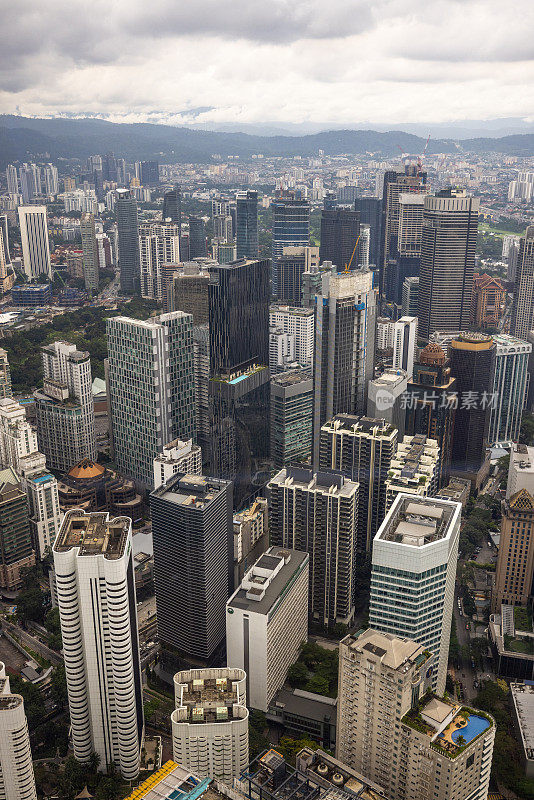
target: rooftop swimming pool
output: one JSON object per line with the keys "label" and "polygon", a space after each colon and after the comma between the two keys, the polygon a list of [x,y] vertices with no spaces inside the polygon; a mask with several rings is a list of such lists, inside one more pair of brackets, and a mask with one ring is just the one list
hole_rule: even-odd
{"label": "rooftop swimming pool", "polygon": [[467,725],[455,730],[451,735],[452,740],[457,744],[460,736],[462,736],[466,744],[470,743],[473,739],[488,728],[490,727],[490,722],[485,718],[475,714],[470,714]]}

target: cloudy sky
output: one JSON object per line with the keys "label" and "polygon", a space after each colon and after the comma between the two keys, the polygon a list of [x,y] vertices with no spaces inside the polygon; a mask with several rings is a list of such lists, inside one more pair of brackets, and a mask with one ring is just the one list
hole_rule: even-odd
{"label": "cloudy sky", "polygon": [[0,111],[34,116],[91,113],[118,121],[155,121],[182,122],[186,111],[202,122],[332,122],[353,124],[369,120],[385,123],[432,122],[517,116],[534,119],[534,0],[275,0],[0,0]]}

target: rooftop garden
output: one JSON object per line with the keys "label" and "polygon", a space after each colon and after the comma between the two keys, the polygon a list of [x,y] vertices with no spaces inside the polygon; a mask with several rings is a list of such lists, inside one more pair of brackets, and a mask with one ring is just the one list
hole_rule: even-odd
{"label": "rooftop garden", "polygon": [[504,640],[504,646],[505,650],[515,653],[519,653],[527,655],[534,655],[534,638],[517,636],[513,637],[509,635],[505,634],[503,638]]}
{"label": "rooftop garden", "polygon": [[530,609],[524,607],[518,606],[514,606],[514,622],[516,630],[532,633],[532,614]]}

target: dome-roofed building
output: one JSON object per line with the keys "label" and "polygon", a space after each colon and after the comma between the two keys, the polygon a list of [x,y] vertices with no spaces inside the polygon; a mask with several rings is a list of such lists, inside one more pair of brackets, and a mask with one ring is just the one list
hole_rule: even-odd
{"label": "dome-roofed building", "polygon": [[107,511],[115,515],[126,515],[135,519],[139,516],[143,502],[142,496],[137,494],[134,483],[90,459],[83,459],[74,466],[58,481],[58,492],[60,504],[63,511],[73,508],[80,508],[87,512],[92,511]]}

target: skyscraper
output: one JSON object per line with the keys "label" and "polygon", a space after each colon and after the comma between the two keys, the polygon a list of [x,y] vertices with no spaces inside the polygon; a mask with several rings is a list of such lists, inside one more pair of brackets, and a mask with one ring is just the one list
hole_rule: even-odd
{"label": "skyscraper", "polygon": [[90,295],[98,293],[99,273],[99,262],[95,223],[93,214],[87,213],[83,213],[80,222],[80,228],[83,256],[83,266],[85,286]]}
{"label": "skyscraper", "polygon": [[258,192],[249,190],[245,192],[238,192],[236,196],[236,232],[237,258],[257,258],[259,253],[258,244]]}
{"label": "skyscraper", "polygon": [[492,593],[492,611],[500,614],[502,603],[514,606],[527,606],[534,592],[534,498],[526,488],[521,488],[506,499],[502,505],[502,515],[499,548],[496,570],[495,584]]}
{"label": "skyscraper", "polygon": [[137,203],[129,189],[117,189],[115,208],[117,222],[119,251],[120,285],[121,291],[130,294],[139,290],[140,282],[140,266],[139,237]]}
{"label": "skyscraper", "polygon": [[369,264],[378,266],[380,257],[381,235],[381,200],[377,197],[357,197],[354,202],[355,211],[360,214],[360,225],[368,225],[370,230],[369,243]]}
{"label": "skyscraper", "polygon": [[179,185],[175,184],[174,188],[165,192],[163,205],[162,220],[164,223],[168,220],[179,226],[179,234],[181,237],[181,189]]}
{"label": "skyscraper", "polygon": [[18,210],[24,267],[24,272],[30,281],[43,275],[48,279],[52,279],[52,270],[50,258],[46,206],[19,206]]}
{"label": "skyscraper", "polygon": [[358,483],[359,487],[357,549],[361,554],[370,550],[373,537],[385,516],[386,506],[386,481],[391,464],[396,451],[398,434],[397,429],[383,419],[373,419],[345,414],[338,414],[322,426],[320,433],[319,465],[321,470],[334,470],[342,473],[347,479]]}
{"label": "skyscraper", "polygon": [[358,508],[358,484],[338,474],[314,472],[310,469],[287,466],[272,478],[268,485],[270,501],[270,527],[271,541],[279,547],[307,552],[310,557],[309,608],[310,620],[330,629],[338,623],[350,625],[354,618],[355,572],[355,562]]}
{"label": "skyscraper", "polygon": [[18,590],[22,587],[22,580],[25,572],[35,565],[35,555],[32,545],[27,495],[23,490],[19,477],[11,467],[0,471],[0,588],[10,592]]}
{"label": "skyscraper", "polygon": [[196,475],[179,473],[150,494],[154,555],[154,577],[158,618],[158,629],[163,651],[162,657],[169,669],[186,665],[204,666],[213,664],[225,635],[226,601],[232,588],[230,581],[233,569],[232,484],[227,481]]}
{"label": "skyscraper", "polygon": [[441,347],[434,343],[429,343],[419,354],[418,360],[414,362],[413,376],[407,386],[405,429],[406,435],[422,434],[438,441],[440,456],[438,485],[443,486],[448,482],[452,455],[452,445],[456,400],[456,378],[451,375],[450,363]]}
{"label": "skyscraper", "polygon": [[18,174],[17,169],[14,165],[10,164],[6,168],[6,178],[8,195],[9,194],[15,195],[19,193]]}
{"label": "skyscraper", "polygon": [[0,348],[0,400],[6,398],[12,397],[12,393],[11,376],[7,353],[3,348]]}
{"label": "skyscraper", "polygon": [[429,497],[416,497],[400,493],[390,508],[373,541],[370,608],[370,626],[374,629],[419,642],[432,654],[432,685],[439,695],[444,695],[457,565],[462,505],[458,503]]}
{"label": "skyscraper", "polygon": [[210,278],[208,269],[198,262],[189,262],[174,265],[172,281],[172,286],[168,292],[169,306],[169,311],[179,310],[192,315],[194,326],[207,325],[209,321],[209,294],[208,290]]}
{"label": "skyscraper", "polygon": [[316,304],[314,373],[315,377],[314,420],[314,465],[318,460],[319,432],[322,425],[338,413],[352,414],[365,411],[369,381],[373,375],[376,317],[376,293],[373,287],[372,272],[352,271],[345,273],[326,272],[322,276],[322,289]]}
{"label": "skyscraper", "polygon": [[389,170],[384,175],[381,209],[381,232],[380,289],[383,294],[389,285],[387,274],[390,259],[395,259],[398,253],[398,244],[400,209],[399,198],[401,194],[409,193],[414,194],[423,194],[427,192],[426,173],[419,170],[418,166],[405,164],[403,169]]}
{"label": "skyscraper", "polygon": [[321,215],[320,254],[320,261],[330,260],[341,271],[351,263],[351,269],[357,269],[359,260],[355,249],[360,233],[360,219],[357,211],[341,208],[323,209]]}
{"label": "skyscraper", "polygon": [[173,223],[140,223],[139,230],[140,270],[141,290],[141,296],[162,301],[167,289],[164,265],[175,264],[180,260],[179,246],[180,242],[179,233],[179,226]]}
{"label": "skyscraper", "polygon": [[419,338],[426,341],[435,330],[460,331],[469,329],[471,313],[475,254],[477,235],[479,199],[468,196],[464,190],[442,190],[435,196],[427,195],[424,205],[418,306]]}
{"label": "skyscraper", "polygon": [[532,344],[506,334],[498,334],[493,336],[496,347],[495,356],[495,366],[493,384],[490,390],[492,397],[490,405],[490,418],[488,436],[488,441],[490,445],[497,443],[513,442],[519,439],[522,415],[526,401],[528,378],[528,364],[530,355],[532,351]]}
{"label": "skyscraper", "polygon": [[417,317],[418,315],[418,304],[419,282],[419,277],[409,277],[404,280],[402,291],[402,315]]}
{"label": "skyscraper", "polygon": [[60,616],[72,735],[75,757],[83,763],[88,762],[93,751],[100,756],[100,770],[105,770],[113,761],[125,780],[134,780],[139,772],[140,751],[144,733],[143,706],[132,548],[131,518],[125,517],[109,518],[108,513],[87,513],[75,508],[66,514],[53,548],[57,596]]}
{"label": "skyscraper", "polygon": [[276,263],[284,254],[284,247],[306,247],[309,243],[309,232],[310,206],[306,200],[298,199],[295,192],[280,193],[271,205],[273,215],[272,242],[273,293],[276,297],[278,289],[276,282]]}
{"label": "skyscraper", "polygon": [[89,353],[77,350],[76,346],[67,342],[57,341],[42,348],[43,366],[43,389],[34,392],[37,421],[37,432],[39,448],[45,455],[48,466],[61,472],[66,472],[75,464],[85,458],[96,460],[97,454],[91,368]]}
{"label": "skyscraper", "polygon": [[407,374],[409,379],[412,378],[417,337],[417,317],[402,316],[398,321],[394,323],[393,342],[393,369],[403,369]]}
{"label": "skyscraper", "polygon": [[149,161],[142,161],[140,164],[140,178],[142,185],[147,186],[159,184],[159,166],[157,161],[151,160]]}
{"label": "skyscraper", "polygon": [[270,455],[275,467],[280,468],[287,464],[298,462],[308,462],[311,457],[313,424],[313,375],[310,369],[298,369],[284,372],[271,378],[270,397]]}
{"label": "skyscraper", "polygon": [[183,670],[174,676],[175,698],[175,709],[171,715],[173,757],[176,762],[204,778],[214,778],[231,787],[248,765],[249,755],[249,716],[246,693],[246,675],[242,669],[229,667],[225,668]]}
{"label": "skyscraper", "polygon": [[24,708],[24,701],[22,696],[11,692],[9,679],[3,662],[0,662],[0,767],[2,774],[2,783],[1,796],[6,800],[37,800],[28,726]]}
{"label": "skyscraper", "polygon": [[534,328],[534,226],[528,226],[525,234],[520,240],[519,251],[517,259],[512,306],[510,333],[522,340],[526,340],[530,331]]}
{"label": "skyscraper", "polygon": [[210,406],[211,412],[210,473],[235,481],[236,504],[250,492],[250,480],[258,468],[260,460],[268,457],[269,447],[269,303],[268,260],[243,260],[224,265],[210,266],[209,303]]}
{"label": "skyscraper", "polygon": [[423,212],[425,193],[401,192],[398,197],[398,232],[396,238],[392,244],[386,269],[387,274],[385,291],[387,298],[398,307],[402,304],[402,288],[406,277],[419,277],[421,252]]}
{"label": "skyscraper", "polygon": [[398,494],[410,494],[415,497],[434,497],[438,490],[439,466],[440,455],[437,441],[420,434],[406,436],[400,440],[386,480],[386,510],[390,509]]}
{"label": "skyscraper", "polygon": [[193,362],[192,316],[179,310],[143,321],[122,317],[107,319],[109,397],[115,459],[120,471],[130,476],[143,487],[153,487],[153,461],[165,445],[177,438],[185,440],[195,437],[196,431]]}
{"label": "skyscraper", "polygon": [[484,334],[465,333],[452,340],[449,348],[451,375],[456,378],[456,387],[458,394],[458,407],[455,412],[452,457],[452,467],[455,472],[476,474],[486,459],[492,398],[490,396],[494,382],[496,346],[491,337]]}
{"label": "skyscraper", "polygon": [[201,257],[205,258],[207,254],[206,247],[206,237],[204,223],[201,217],[190,215],[189,218],[189,260],[193,260],[196,258]]}
{"label": "skyscraper", "polygon": [[302,642],[307,640],[308,615],[309,555],[303,552],[270,547],[247,571],[242,581],[227,603],[226,618],[227,662],[229,666],[243,669],[247,676],[247,700],[248,706],[265,712],[277,691],[283,687],[289,666],[297,660]]}

